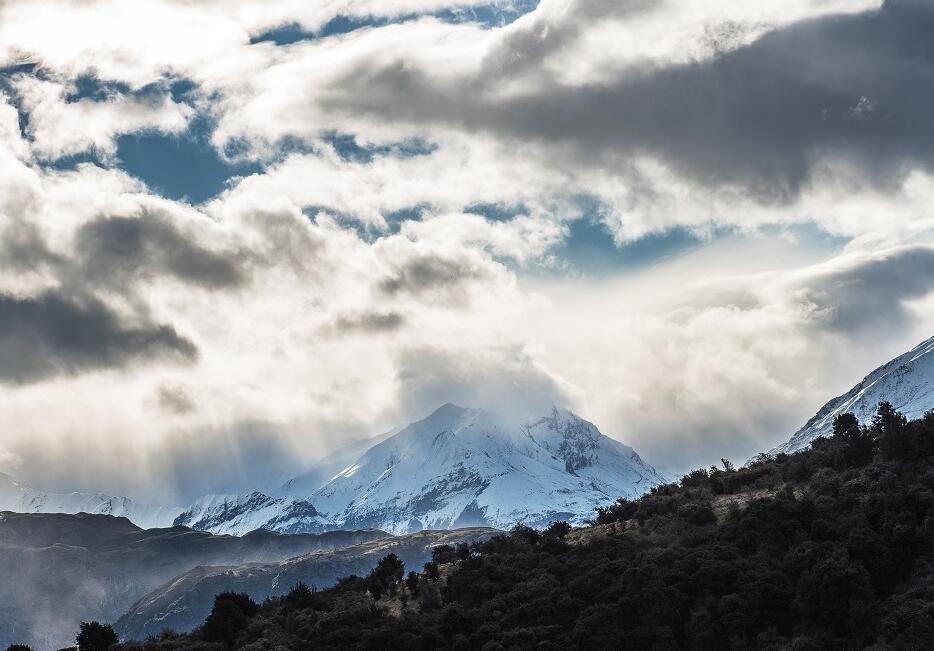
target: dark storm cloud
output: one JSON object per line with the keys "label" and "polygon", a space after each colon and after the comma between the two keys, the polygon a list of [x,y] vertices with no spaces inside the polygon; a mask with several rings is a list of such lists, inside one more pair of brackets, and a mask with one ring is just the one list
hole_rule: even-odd
{"label": "dark storm cloud", "polygon": [[934,285],[934,247],[919,246],[898,248],[881,255],[865,256],[843,267],[817,274],[809,279],[792,293],[793,300],[811,316],[811,320],[822,328],[850,336],[859,335],[870,335],[875,332],[888,335],[906,326],[912,317],[906,307],[906,302],[927,296]]}
{"label": "dark storm cloud", "polygon": [[523,96],[496,97],[499,60],[511,60],[509,47],[518,48],[523,60],[544,55],[527,44],[506,41],[507,50],[487,60],[488,68],[474,78],[449,81],[401,62],[355,72],[331,102],[340,108],[423,124],[436,123],[489,132],[507,140],[533,141],[562,148],[560,153],[589,166],[621,166],[635,154],[659,158],[688,178],[711,187],[740,187],[762,202],[782,202],[794,198],[811,179],[816,168],[826,162],[844,162],[861,172],[863,180],[884,188],[915,166],[934,169],[934,2],[900,0],[875,11],[804,21],[770,33],[749,45],[705,61],[622,73],[615,82],[601,85],[569,86],[551,84]]}
{"label": "dark storm cloud", "polygon": [[804,327],[813,333],[828,333],[851,340],[871,341],[879,336],[893,337],[915,321],[916,315],[909,306],[912,301],[923,299],[930,294],[934,285],[934,246],[919,245],[890,248],[882,252],[845,254],[829,262],[781,278],[777,285],[771,285],[764,277],[756,282],[732,279],[701,284],[694,291],[694,295],[683,299],[681,305],[691,314],[727,307],[738,312],[747,313],[791,308]]}
{"label": "dark storm cloud", "polygon": [[121,284],[130,279],[174,277],[184,282],[212,289],[236,287],[246,282],[239,255],[212,251],[202,247],[193,241],[170,222],[156,214],[148,213],[138,217],[110,217],[98,219],[82,226],[76,235],[76,249],[89,280],[105,284]]}
{"label": "dark storm cloud", "polygon": [[138,361],[159,360],[189,363],[197,358],[198,352],[194,344],[177,333],[171,326],[148,323],[125,323],[101,301],[88,297],[73,298],[51,292],[30,298],[0,295],[0,383],[27,383],[59,375],[72,375],[97,369],[122,367]]}
{"label": "dark storm cloud", "polygon": [[429,292],[438,291],[449,294],[449,298],[463,298],[460,294],[466,281],[480,277],[483,272],[466,260],[449,258],[428,254],[411,258],[396,268],[392,274],[379,283],[380,290],[389,295],[404,293],[419,295]]}

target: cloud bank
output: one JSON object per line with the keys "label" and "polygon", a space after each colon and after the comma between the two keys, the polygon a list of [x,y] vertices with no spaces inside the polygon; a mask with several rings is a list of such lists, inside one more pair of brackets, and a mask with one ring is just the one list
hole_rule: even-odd
{"label": "cloud bank", "polygon": [[[356,437],[387,430],[450,402],[508,410],[521,417],[557,402],[569,405],[664,469],[675,472],[730,456],[741,460],[780,441],[825,401],[873,367],[931,334],[933,158],[934,5],[915,1],[615,2],[572,0],[453,4],[439,0],[377,2],[143,2],[0,1],[0,365],[0,469],[53,489],[89,488],[172,499],[260,484]],[[219,190],[203,202],[179,201],[153,166],[173,165],[196,180],[209,167]],[[568,251],[596,252],[609,262],[593,273]]]}

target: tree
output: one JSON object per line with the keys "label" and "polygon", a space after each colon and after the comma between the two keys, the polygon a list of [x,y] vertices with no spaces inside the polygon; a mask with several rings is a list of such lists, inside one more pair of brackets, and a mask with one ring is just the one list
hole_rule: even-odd
{"label": "tree", "polygon": [[410,571],[407,576],[405,580],[405,585],[413,595],[417,594],[419,579],[419,575],[414,571]]}
{"label": "tree", "polygon": [[23,644],[12,644],[6,648],[6,651],[33,651],[31,647],[27,645]]}
{"label": "tree", "polygon": [[425,563],[424,566],[424,572],[427,578],[433,581],[435,581],[439,578],[440,574],[439,563],[433,560]]}
{"label": "tree", "polygon": [[854,414],[848,412],[835,416],[833,423],[833,436],[841,440],[847,445],[846,452],[847,462],[852,465],[866,463],[872,457],[874,444],[870,433],[864,428],[860,426],[859,422]]}
{"label": "tree", "polygon": [[257,613],[258,607],[254,600],[248,595],[244,593],[225,592],[216,595],[212,611],[206,619],[202,631],[202,635],[206,641],[219,642],[232,646],[249,622],[249,618]]}
{"label": "tree", "polygon": [[76,644],[79,651],[106,651],[111,645],[119,642],[119,638],[110,624],[102,624],[96,621],[90,622],[81,622],[78,635],[76,637]]}
{"label": "tree", "polygon": [[882,436],[887,436],[904,428],[908,420],[887,401],[883,401],[879,403],[876,414],[872,417],[872,429],[878,434]]}
{"label": "tree", "polygon": [[879,402],[877,411],[872,420],[872,431],[875,436],[880,439],[880,448],[887,457],[905,457],[911,454],[911,446],[907,431],[907,418],[899,412],[887,401]]}
{"label": "tree", "polygon": [[288,594],[284,598],[287,603],[297,609],[303,609],[312,607],[316,601],[315,591],[308,587],[308,585],[300,581],[291,588]]}
{"label": "tree", "polygon": [[565,521],[557,521],[552,523],[544,532],[544,536],[562,539],[571,531],[572,527]]}
{"label": "tree", "polygon": [[439,608],[443,604],[441,589],[438,583],[428,580],[424,577],[420,580],[418,589],[420,597],[420,606],[421,612],[430,612]]}
{"label": "tree", "polygon": [[367,587],[374,598],[378,599],[387,591],[391,594],[395,593],[395,588],[402,579],[404,575],[404,562],[400,559],[394,553],[390,553],[379,561],[374,569],[367,578]]}

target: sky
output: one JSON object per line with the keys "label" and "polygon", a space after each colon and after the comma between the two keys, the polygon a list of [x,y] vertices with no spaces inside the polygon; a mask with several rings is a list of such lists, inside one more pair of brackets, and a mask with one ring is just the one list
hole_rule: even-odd
{"label": "sky", "polygon": [[201,0],[0,0],[0,471],[50,490],[90,489],[163,501],[272,485],[343,444],[423,417],[447,401],[525,416],[565,405],[669,474],[729,459],[740,462],[789,438],[826,400],[848,389],[876,366],[934,334],[934,0],[462,0]]}

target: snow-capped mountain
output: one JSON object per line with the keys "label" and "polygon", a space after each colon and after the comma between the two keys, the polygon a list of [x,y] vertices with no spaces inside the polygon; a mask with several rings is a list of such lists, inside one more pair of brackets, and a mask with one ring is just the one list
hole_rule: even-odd
{"label": "snow-capped mountain", "polygon": [[227,534],[239,536],[258,529],[264,529],[285,533],[314,533],[338,529],[332,522],[322,517],[311,503],[303,499],[292,497],[273,498],[257,492],[244,495],[210,495],[202,497],[187,510],[175,518],[174,525],[187,527],[216,534]]}
{"label": "snow-capped mountain", "polygon": [[909,418],[916,418],[934,407],[934,337],[923,342],[911,350],[874,370],[848,392],[829,401],[800,429],[785,443],[771,450],[772,454],[781,452],[790,453],[806,448],[814,439],[831,434],[833,421],[838,414],[851,412],[863,423],[870,421],[880,401],[887,401]]}
{"label": "snow-capped mountain", "polygon": [[124,517],[142,528],[150,528],[170,526],[172,522],[184,509],[177,507],[170,507],[139,503],[125,497],[116,497],[100,493],[86,492],[52,493],[30,488],[21,484],[7,475],[0,473],[0,511],[10,511],[22,513],[58,513],[73,514],[82,513],[110,515]]}
{"label": "snow-capped mountain", "polygon": [[376,445],[308,497],[318,510],[341,527],[373,527],[399,534],[420,529],[486,525],[506,528],[520,521],[536,527],[561,518],[578,524],[592,517],[596,508],[622,497],[637,497],[665,480],[629,447],[601,434],[594,425],[565,410],[555,409],[544,417],[525,423],[478,409],[466,409],[449,404]]}
{"label": "snow-capped mountain", "polygon": [[260,528],[285,533],[310,533],[349,528],[377,528],[394,533],[473,526],[509,527],[518,522],[540,527],[560,518],[576,524],[593,517],[595,509],[623,497],[636,497],[666,480],[629,447],[601,434],[595,426],[568,411],[555,408],[547,415],[530,421],[448,404],[409,426],[339,450],[313,468],[285,484],[273,497],[260,492],[238,495],[206,495],[187,508],[150,506],[102,494],[88,493],[54,494],[29,489],[0,474],[0,510],[49,513],[88,513],[124,516],[142,528],[182,526],[215,534],[243,535]]}
{"label": "snow-capped mountain", "polygon": [[358,440],[342,447],[321,459],[303,473],[285,482],[278,490],[273,492],[274,496],[279,497],[310,494],[325,484],[338,473],[355,461],[373,446],[399,432],[401,428],[397,428],[372,438]]}

